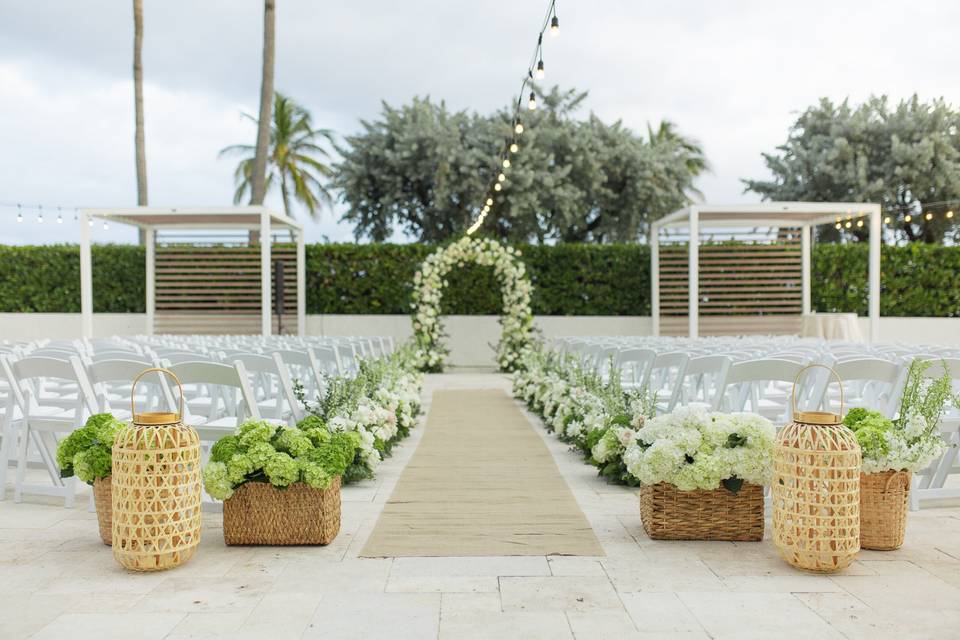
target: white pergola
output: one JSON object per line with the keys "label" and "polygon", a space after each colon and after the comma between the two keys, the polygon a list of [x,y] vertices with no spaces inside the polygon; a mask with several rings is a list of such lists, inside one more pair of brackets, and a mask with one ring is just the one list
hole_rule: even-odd
{"label": "white pergola", "polygon": [[869,218],[869,304],[868,311],[871,341],[879,340],[880,294],[880,255],[882,235],[881,205],[873,203],[818,203],[796,202],[765,202],[756,204],[726,205],[696,204],[671,213],[652,224],[650,237],[651,263],[652,316],[654,335],[660,335],[660,296],[659,257],[660,231],[666,228],[685,228],[689,230],[689,307],[688,316],[690,337],[699,337],[699,249],[701,228],[734,227],[801,227],[802,295],[802,313],[811,313],[811,227],[822,224],[835,224],[838,218],[845,221],[848,216]]}
{"label": "white pergola", "polygon": [[80,256],[82,335],[88,338],[93,336],[93,292],[90,233],[90,221],[95,218],[131,225],[145,230],[146,252],[146,309],[147,331],[152,334],[155,320],[155,234],[160,229],[202,229],[259,231],[261,240],[260,247],[261,279],[261,334],[270,335],[272,329],[271,286],[271,229],[289,229],[296,239],[297,316],[298,334],[305,334],[305,245],[303,227],[293,219],[262,206],[241,206],[236,207],[177,207],[89,208],[80,211]]}

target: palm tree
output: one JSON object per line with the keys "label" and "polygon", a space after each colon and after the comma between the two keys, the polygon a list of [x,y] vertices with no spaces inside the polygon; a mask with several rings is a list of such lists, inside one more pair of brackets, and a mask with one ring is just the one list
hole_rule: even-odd
{"label": "palm tree", "polygon": [[266,174],[270,113],[270,109],[273,103],[274,83],[275,49],[275,0],[265,0],[264,9],[264,33],[260,103],[258,129],[252,173],[251,204],[258,205],[263,204],[267,189]]}
{"label": "palm tree", "polygon": [[[133,0],[134,34],[133,74],[134,78],[135,106],[135,155],[137,190],[137,205],[142,206],[148,205],[143,104],[143,79],[142,56],[143,32],[143,9],[142,0]],[[140,244],[145,244],[145,233],[141,228],[139,232]]]}
{"label": "palm tree", "polygon": [[[329,152],[317,142],[324,140],[333,145],[333,133],[329,129],[313,129],[310,112],[278,91],[274,96],[273,120],[269,130],[269,149],[264,193],[279,183],[285,214],[291,216],[291,197],[303,205],[314,219],[322,204],[332,205],[332,196],[324,180],[333,176],[333,169],[323,161],[331,156]],[[233,202],[239,204],[253,188],[253,177],[255,160],[255,147],[251,145],[232,145],[221,150],[220,155],[244,155],[235,172],[236,189]],[[257,123],[256,118],[248,114],[242,115]]]}
{"label": "palm tree", "polygon": [[655,131],[648,122],[647,128],[648,132],[648,145],[655,147],[672,146],[675,154],[682,158],[690,179],[689,191],[702,199],[702,193],[692,186],[693,180],[705,172],[711,170],[702,147],[698,141],[684,136],[678,132],[675,124],[663,119]]}

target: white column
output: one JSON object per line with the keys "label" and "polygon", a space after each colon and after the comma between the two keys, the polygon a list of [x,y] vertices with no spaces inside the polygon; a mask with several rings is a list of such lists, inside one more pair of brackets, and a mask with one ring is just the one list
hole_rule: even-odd
{"label": "white column", "polygon": [[305,245],[304,230],[297,231],[297,252],[296,256],[297,290],[297,317],[298,335],[302,336],[306,334],[305,319],[305,302],[306,298],[305,283]]}
{"label": "white column", "polygon": [[146,267],[146,295],[145,304],[146,326],[146,335],[154,335],[155,317],[155,231],[153,227],[146,227],[144,235],[146,246],[146,259],[145,263]]}
{"label": "white column", "polygon": [[690,338],[699,338],[699,210],[695,207],[690,207],[689,218],[688,281],[689,287],[688,332]]}
{"label": "white column", "polygon": [[93,309],[92,286],[92,265],[90,239],[90,215],[86,212],[80,212],[80,286],[81,308],[81,336],[88,339],[93,337]]}
{"label": "white column", "polygon": [[660,290],[659,267],[659,236],[660,230],[659,226],[655,224],[651,224],[651,229],[649,241],[650,245],[651,302],[651,310],[652,332],[654,336],[660,336]]}
{"label": "white column", "polygon": [[869,309],[870,339],[873,343],[880,339],[880,301],[881,267],[882,222],[880,205],[873,205],[870,214],[870,226],[869,239],[870,243],[869,254]]}
{"label": "white column", "polygon": [[262,208],[260,218],[261,273],[261,332],[264,337],[272,334],[272,314],[271,281],[272,277],[271,268],[271,221],[269,211]]}
{"label": "white column", "polygon": [[812,306],[811,301],[811,228],[808,223],[802,226],[801,239],[802,283],[802,313],[805,315],[811,313]]}

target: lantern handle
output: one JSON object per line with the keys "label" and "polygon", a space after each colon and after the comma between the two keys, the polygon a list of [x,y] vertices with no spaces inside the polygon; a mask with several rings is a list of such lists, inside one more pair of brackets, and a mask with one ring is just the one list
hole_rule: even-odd
{"label": "lantern handle", "polygon": [[794,381],[791,395],[792,403],[793,415],[797,415],[797,398],[796,393],[799,380],[803,373],[809,369],[818,367],[826,369],[831,373],[838,383],[840,391],[840,409],[839,414],[842,421],[843,416],[844,402],[844,393],[842,380],[837,372],[830,366],[818,363],[814,363],[806,366],[801,369],[796,376]]}
{"label": "lantern handle", "polygon": [[168,369],[160,367],[156,367],[146,369],[136,376],[132,383],[131,392],[131,420],[135,414],[135,389],[137,384],[141,379],[145,375],[152,372],[157,372],[166,374],[173,379],[176,383],[180,393],[179,406],[179,413],[177,417],[178,421],[183,419],[184,409],[184,394],[182,385],[180,380],[175,373]]}

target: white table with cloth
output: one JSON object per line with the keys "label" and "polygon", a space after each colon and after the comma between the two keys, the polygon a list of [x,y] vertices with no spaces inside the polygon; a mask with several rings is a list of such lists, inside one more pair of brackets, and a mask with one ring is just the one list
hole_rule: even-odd
{"label": "white table with cloth", "polygon": [[859,325],[857,313],[810,313],[802,315],[802,323],[801,336],[849,342],[863,342],[864,338]]}

